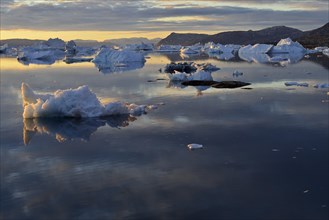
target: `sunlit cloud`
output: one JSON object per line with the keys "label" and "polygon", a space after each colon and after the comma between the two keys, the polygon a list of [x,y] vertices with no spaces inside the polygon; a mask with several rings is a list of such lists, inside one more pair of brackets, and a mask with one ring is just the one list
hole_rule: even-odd
{"label": "sunlit cloud", "polygon": [[17,29],[51,31],[78,31],[149,32],[190,32],[195,29],[201,32],[220,32],[226,30],[238,30],[259,29],[271,26],[282,25],[290,26],[304,30],[308,30],[316,28],[328,22],[328,2],[320,0],[296,1],[285,1],[275,0],[270,2],[266,1],[246,0],[248,1],[235,0],[231,1],[225,0],[214,1],[208,0],[187,1],[175,0],[168,1],[154,0],[147,0],[125,1],[111,0],[107,1],[99,0],[51,0],[53,1],[41,0],[34,1],[26,0],[3,0],[1,3],[1,30],[13,30]]}

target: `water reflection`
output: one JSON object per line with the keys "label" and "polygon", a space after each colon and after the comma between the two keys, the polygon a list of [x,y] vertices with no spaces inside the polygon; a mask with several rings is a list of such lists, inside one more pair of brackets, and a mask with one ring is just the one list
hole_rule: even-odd
{"label": "water reflection", "polygon": [[60,54],[62,55],[50,56],[49,57],[42,59],[17,59],[19,63],[20,63],[27,66],[31,64],[44,65],[51,65],[55,63],[57,61],[63,60],[65,58],[65,54]]}
{"label": "water reflection", "polygon": [[144,62],[137,62],[123,63],[117,64],[109,62],[110,63],[94,63],[96,68],[102,73],[105,74],[113,73],[118,72],[123,72],[132,70],[139,69],[144,67]]}
{"label": "water reflection", "polygon": [[25,145],[28,145],[35,134],[45,134],[50,135],[55,137],[58,142],[63,142],[69,140],[77,140],[88,141],[93,133],[100,127],[107,125],[113,128],[118,128],[125,127],[129,126],[129,122],[132,122],[136,120],[136,118],[132,116],[128,115],[119,115],[121,116],[116,116],[101,118],[45,118],[23,119],[24,126],[23,131],[23,140]]}

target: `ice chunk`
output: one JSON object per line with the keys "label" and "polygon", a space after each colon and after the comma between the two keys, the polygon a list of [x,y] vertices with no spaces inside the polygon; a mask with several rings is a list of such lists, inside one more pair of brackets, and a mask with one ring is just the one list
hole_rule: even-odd
{"label": "ice chunk", "polygon": [[146,112],[147,106],[143,105],[130,104],[119,102],[114,102],[105,104],[101,103],[94,93],[86,86],[81,86],[76,89],[58,90],[53,94],[36,94],[27,84],[23,83],[21,89],[24,109],[23,118],[53,117],[76,117],[81,118],[96,117],[125,114],[140,115]]}
{"label": "ice chunk", "polygon": [[194,143],[190,144],[187,145],[187,146],[190,150],[203,148],[203,145]]}

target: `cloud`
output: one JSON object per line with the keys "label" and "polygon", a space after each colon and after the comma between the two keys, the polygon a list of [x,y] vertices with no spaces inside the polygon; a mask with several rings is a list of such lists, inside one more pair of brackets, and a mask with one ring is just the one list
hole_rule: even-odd
{"label": "cloud", "polygon": [[[77,0],[79,1],[66,0],[46,1],[42,0],[36,1],[26,1],[2,0],[3,9],[1,15],[1,29],[17,29],[60,30],[84,30],[107,31],[181,31],[198,30],[207,31],[258,29],[269,26],[278,25],[288,25],[306,30],[315,28],[327,22],[328,18],[328,13],[326,8],[323,10],[293,10],[289,11],[283,10],[259,9],[249,7],[229,6],[208,6],[210,5],[198,6],[185,4],[180,1],[169,1],[178,3],[173,7],[164,7],[149,0],[125,1]],[[247,2],[266,2],[264,1],[250,1]],[[238,0],[229,2],[240,2]],[[278,3],[283,1],[275,1]],[[197,19],[190,19],[194,17]]]}

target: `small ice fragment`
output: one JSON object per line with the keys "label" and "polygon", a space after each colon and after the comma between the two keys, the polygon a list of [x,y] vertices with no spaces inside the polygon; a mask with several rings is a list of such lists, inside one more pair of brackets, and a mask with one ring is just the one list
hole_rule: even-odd
{"label": "small ice fragment", "polygon": [[304,193],[308,193],[310,190],[307,189],[302,192]]}
{"label": "small ice fragment", "polygon": [[312,148],[313,151],[318,150],[316,148]]}
{"label": "small ice fragment", "polygon": [[191,143],[193,144],[188,144],[187,146],[190,150],[203,148],[203,145],[199,144]]}
{"label": "small ice fragment", "polygon": [[294,156],[291,158],[295,159],[298,157]]}
{"label": "small ice fragment", "polygon": [[320,207],[325,208],[327,207],[327,205],[323,205]]}
{"label": "small ice fragment", "polygon": [[277,152],[281,150],[278,149],[272,149],[273,152]]}

